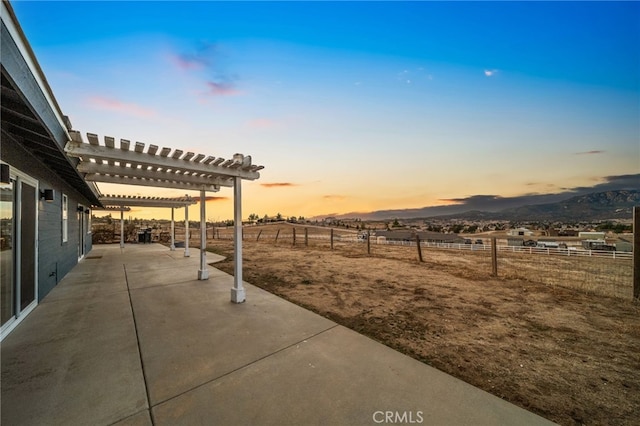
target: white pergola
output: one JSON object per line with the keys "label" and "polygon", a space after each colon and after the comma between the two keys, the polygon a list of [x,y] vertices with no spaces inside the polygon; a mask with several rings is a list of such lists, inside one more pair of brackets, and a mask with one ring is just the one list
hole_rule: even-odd
{"label": "white pergola", "polygon": [[[188,196],[173,198],[131,196],[109,195],[101,195],[99,200],[105,208],[105,210],[120,211],[121,229],[120,247],[124,249],[124,211],[130,211],[132,207],[171,208],[171,241],[170,250],[175,251],[175,232],[174,209],[185,207],[185,247],[184,256],[189,258],[189,234],[188,211],[188,206],[196,203],[196,200]],[[199,276],[208,275],[206,268],[206,260],[203,267],[205,268],[200,270]]]}
{"label": "white pergola", "polygon": [[[96,134],[87,133],[88,142],[84,142],[80,133],[76,131],[70,131],[71,140],[66,144],[65,151],[69,156],[78,158],[77,170],[85,176],[85,181],[200,191],[201,249],[200,268],[198,272],[198,279],[203,280],[209,279],[206,267],[206,192],[217,192],[222,186],[234,188],[234,285],[231,291],[231,300],[235,303],[245,302],[245,292],[242,281],[242,236],[241,183],[242,179],[255,180],[260,177],[259,171],[264,166],[252,165],[251,157],[240,154],[234,154],[231,160],[165,148],[160,149],[155,145],[150,145],[146,149],[145,144],[138,142],[132,145],[128,140],[121,139],[117,148],[114,137],[105,136],[102,146]],[[183,200],[181,205],[176,199],[165,199],[165,204],[158,198],[137,199],[121,197],[106,197],[101,200],[102,204],[122,207],[139,206],[143,203],[148,207],[171,207],[173,224],[173,208],[178,207],[185,207],[185,219],[188,234],[188,205],[193,203],[189,197],[188,204]],[[188,256],[188,238],[185,240],[185,255]]]}

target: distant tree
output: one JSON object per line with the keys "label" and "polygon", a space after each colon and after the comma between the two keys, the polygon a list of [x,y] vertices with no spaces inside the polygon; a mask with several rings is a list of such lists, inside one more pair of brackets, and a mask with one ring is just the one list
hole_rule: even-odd
{"label": "distant tree", "polygon": [[282,220],[282,216],[281,213],[277,213],[276,218],[277,221],[281,221]]}
{"label": "distant tree", "polygon": [[392,227],[400,227],[401,225],[398,220],[397,218],[393,220]]}
{"label": "distant tree", "polygon": [[249,215],[248,218],[249,221],[256,221],[260,218],[259,217],[257,214],[253,213]]}
{"label": "distant tree", "polygon": [[451,232],[455,233],[456,234],[460,233],[464,228],[464,226],[460,224],[454,224],[451,228]]}

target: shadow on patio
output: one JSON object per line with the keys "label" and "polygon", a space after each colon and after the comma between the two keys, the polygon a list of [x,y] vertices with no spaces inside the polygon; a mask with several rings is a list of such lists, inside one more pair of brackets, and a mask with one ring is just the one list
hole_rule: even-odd
{"label": "shadow on patio", "polygon": [[[209,281],[196,280],[200,253],[194,248],[189,258],[158,244],[146,245],[97,245],[2,343],[1,424],[177,425],[182,424],[260,425],[420,423],[431,424],[548,424],[545,420],[315,314],[248,284],[246,302],[238,305],[229,301],[234,278],[211,267]],[[207,254],[210,263],[216,255]]]}

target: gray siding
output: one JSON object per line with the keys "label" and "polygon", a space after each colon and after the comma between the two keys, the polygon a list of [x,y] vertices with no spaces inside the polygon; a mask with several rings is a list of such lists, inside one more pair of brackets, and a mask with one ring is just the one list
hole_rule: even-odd
{"label": "gray siding", "polygon": [[[77,205],[90,206],[89,201],[26,151],[19,144],[12,141],[3,142],[2,151],[2,160],[39,181],[39,190],[48,189],[53,189],[55,193],[55,198],[53,202],[46,202],[42,200],[38,202],[38,300],[42,300],[56,285],[78,262],[78,251],[79,231]],[[62,193],[68,196],[68,242],[62,242]],[[86,234],[85,239],[85,254],[91,250],[91,234]]]}

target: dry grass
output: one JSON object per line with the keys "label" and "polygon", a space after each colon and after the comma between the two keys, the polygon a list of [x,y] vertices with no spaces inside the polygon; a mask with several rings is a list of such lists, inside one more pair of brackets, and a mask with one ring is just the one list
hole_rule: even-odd
{"label": "dry grass", "polygon": [[[259,242],[248,238],[244,244],[244,277],[248,281],[329,318],[494,394],[561,424],[602,424],[625,425],[637,424],[637,414],[640,409],[640,308],[637,303],[616,298],[594,296],[585,292],[514,276],[491,278],[487,252],[461,252],[430,249],[424,251],[424,263],[417,262],[416,248],[372,246],[372,255],[367,254],[366,245],[336,243],[334,251],[328,248],[328,243],[305,247],[302,238],[296,247],[284,239],[276,244],[263,234]],[[212,240],[209,248],[230,258],[215,265],[232,274],[232,241]],[[526,271],[526,259],[508,258],[500,267],[505,270]],[[543,266],[559,270],[567,266],[562,263]],[[537,260],[552,261],[553,257],[529,256]]]}

